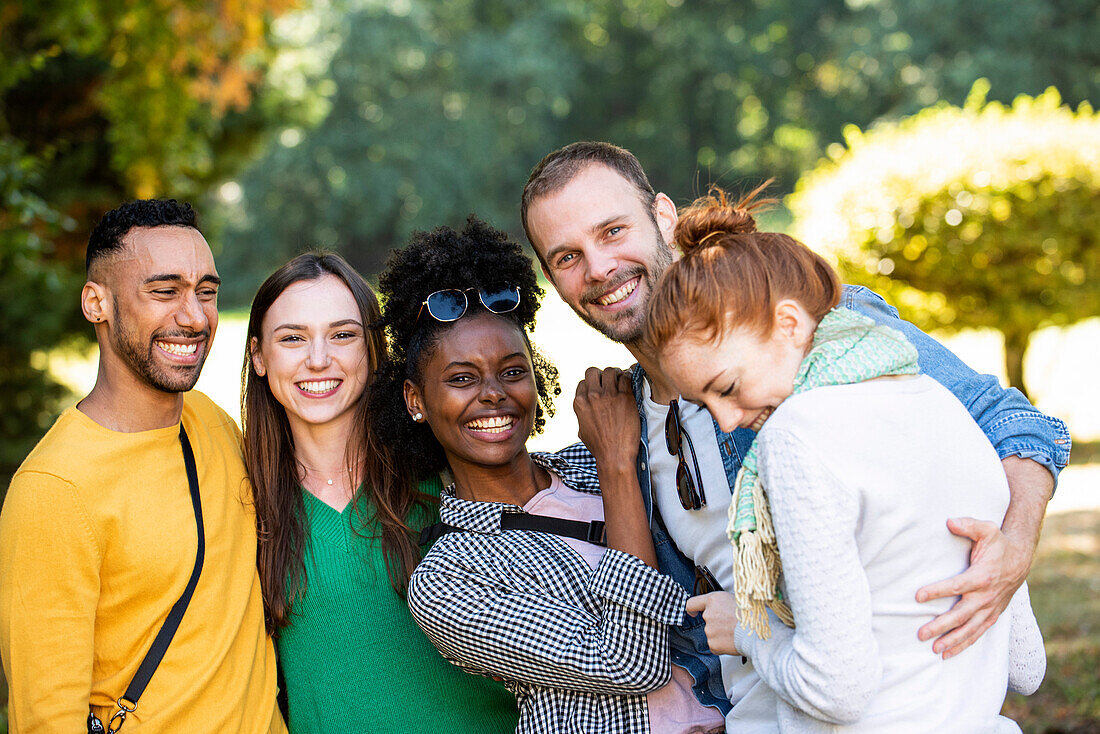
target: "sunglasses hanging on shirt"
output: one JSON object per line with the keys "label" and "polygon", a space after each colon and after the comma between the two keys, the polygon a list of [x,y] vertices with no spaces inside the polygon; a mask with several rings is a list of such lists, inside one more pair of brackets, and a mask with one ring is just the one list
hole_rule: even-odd
{"label": "sunglasses hanging on shirt", "polygon": [[501,314],[511,312],[518,307],[520,300],[520,291],[517,286],[510,284],[497,284],[486,287],[473,287],[465,289],[444,289],[433,292],[422,302],[417,318],[418,320],[426,306],[430,316],[439,322],[450,322],[458,320],[467,312],[469,305],[467,292],[476,291],[483,307],[492,313]]}
{"label": "sunglasses hanging on shirt", "polygon": [[[695,451],[690,436],[683,428],[676,400],[671,400],[665,424],[665,437],[667,450],[678,459],[676,482],[679,499],[685,510],[698,510],[706,506],[706,499],[702,484],[700,471]],[[686,444],[694,469],[694,477],[691,472],[684,457],[683,449]]]}

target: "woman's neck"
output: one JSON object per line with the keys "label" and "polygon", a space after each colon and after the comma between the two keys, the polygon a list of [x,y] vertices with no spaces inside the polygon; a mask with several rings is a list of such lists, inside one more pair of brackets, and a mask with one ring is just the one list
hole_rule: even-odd
{"label": "woman's neck", "polygon": [[292,418],[289,422],[294,444],[295,460],[311,471],[334,474],[346,470],[348,461],[347,450],[352,424],[350,416],[320,425],[296,421]]}
{"label": "woman's neck", "polygon": [[467,463],[448,457],[455,484],[456,496],[465,500],[484,502],[499,502],[523,506],[540,491],[550,486],[550,474],[533,462],[528,452],[524,451],[506,465],[486,466]]}
{"label": "woman's neck", "polygon": [[354,496],[356,488],[362,481],[362,463],[352,467],[349,475],[347,446],[351,430],[351,420],[341,420],[319,425],[292,421],[290,425],[295,447],[295,460],[298,466],[298,480],[308,492],[337,511],[341,513]]}

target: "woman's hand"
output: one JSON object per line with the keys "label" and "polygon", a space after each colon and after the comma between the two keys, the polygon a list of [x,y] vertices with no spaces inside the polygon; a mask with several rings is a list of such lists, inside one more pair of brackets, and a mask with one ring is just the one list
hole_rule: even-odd
{"label": "woman's hand", "polygon": [[574,404],[579,426],[579,436],[595,458],[604,508],[607,547],[631,554],[657,569],[657,561],[636,468],[640,439],[640,421],[628,373],[616,368],[599,369],[592,367],[587,370],[584,380],[578,385]]}
{"label": "woman's hand", "polygon": [[609,468],[634,468],[640,440],[640,422],[629,373],[613,367],[602,370],[591,366],[586,372],[585,377],[578,385],[574,402],[574,408],[578,421],[578,435],[600,465]]}
{"label": "woman's hand", "polygon": [[718,654],[741,655],[734,643],[734,634],[738,621],[734,596],[728,592],[720,591],[692,597],[688,600],[686,609],[689,614],[696,614],[701,612],[705,623],[705,632],[711,652]]}

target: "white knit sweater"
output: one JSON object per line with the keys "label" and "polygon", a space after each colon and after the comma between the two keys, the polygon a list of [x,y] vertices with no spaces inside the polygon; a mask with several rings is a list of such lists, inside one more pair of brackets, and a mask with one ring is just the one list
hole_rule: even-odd
{"label": "white knit sweater", "polygon": [[970,648],[945,662],[917,637],[917,628],[954,604],[955,598],[920,604],[914,600],[918,587],[959,574],[968,566],[971,542],[947,531],[946,518],[967,516],[1001,523],[1009,500],[1006,477],[994,449],[957,399],[932,379],[922,376],[816,389],[787,399],[770,418],[758,436],[760,477],[769,497],[784,569],[785,591],[797,623],[793,631],[771,618],[772,637],[764,642],[743,628],[734,637],[739,650],[751,657],[759,675],[776,692],[780,731],[801,732],[1016,732],[1016,723],[999,716],[1007,685],[1030,694],[1038,685],[1045,671],[1045,656],[1025,585],[1015,596],[1008,612]]}

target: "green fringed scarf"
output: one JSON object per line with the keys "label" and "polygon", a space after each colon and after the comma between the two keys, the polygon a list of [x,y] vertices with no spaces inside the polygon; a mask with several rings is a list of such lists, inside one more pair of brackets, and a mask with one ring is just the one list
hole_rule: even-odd
{"label": "green fringed scarf", "polygon": [[[734,548],[735,598],[741,623],[764,640],[771,636],[765,608],[770,608],[787,626],[794,627],[793,615],[778,590],[782,568],[766,496],[758,480],[756,441],[746,454],[736,480],[727,531]],[[792,395],[820,387],[856,383],[883,376],[917,374],[919,370],[916,350],[898,330],[876,324],[871,319],[846,309],[838,308],[825,315],[814,334],[812,347],[802,362],[794,381]]]}

